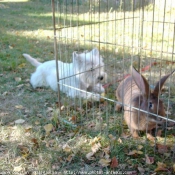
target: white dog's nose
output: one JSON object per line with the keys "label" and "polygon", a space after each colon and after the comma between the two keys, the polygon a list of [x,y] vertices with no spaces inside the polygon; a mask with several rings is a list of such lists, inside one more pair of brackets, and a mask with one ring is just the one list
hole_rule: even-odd
{"label": "white dog's nose", "polygon": [[101,82],[102,81],[104,77],[103,76],[99,76],[98,78]]}

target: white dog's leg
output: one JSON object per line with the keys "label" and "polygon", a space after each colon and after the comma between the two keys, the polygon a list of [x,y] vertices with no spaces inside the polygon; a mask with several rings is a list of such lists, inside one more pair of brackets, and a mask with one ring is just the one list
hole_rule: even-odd
{"label": "white dog's leg", "polygon": [[80,95],[80,97],[86,99],[95,101],[99,101],[100,99],[100,95],[96,93],[91,94],[89,93],[81,92]]}

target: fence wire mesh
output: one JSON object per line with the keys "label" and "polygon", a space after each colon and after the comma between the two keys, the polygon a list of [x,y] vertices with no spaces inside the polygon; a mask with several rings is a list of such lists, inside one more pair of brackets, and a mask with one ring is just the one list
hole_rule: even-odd
{"label": "fence wire mesh", "polygon": [[[130,99],[128,104],[124,103],[126,101],[123,94],[121,102],[116,97],[116,90],[121,82],[131,74],[130,65],[136,68],[148,81],[150,90],[153,92],[157,82],[164,76],[169,74],[175,70],[174,60],[175,22],[174,14],[175,10],[175,2],[172,0],[106,0],[52,0],[55,47],[55,59],[60,61],[65,62],[66,66],[58,61],[58,71],[59,99],[60,105],[59,116],[65,126],[72,130],[77,142],[70,140],[69,144],[76,145],[83,139],[89,139],[88,144],[91,149],[89,152],[84,148],[75,153],[79,152],[78,157],[85,161],[82,167],[78,167],[78,170],[90,171],[93,170],[108,172],[111,170],[117,170],[126,174],[160,174],[172,174],[175,170],[174,164],[175,158],[175,142],[174,137],[175,109],[174,111],[175,101],[174,97],[175,91],[175,80],[173,74],[168,78],[156,100],[156,109],[150,110],[150,101],[148,100],[145,106],[134,105]],[[139,138],[130,137],[131,131],[127,128],[131,129],[133,114],[137,112],[139,117],[136,125],[142,127],[142,117],[144,112],[145,118],[145,124],[154,117],[156,119],[150,133],[149,126],[145,129],[139,128]],[[144,85],[139,90],[140,96],[137,100],[140,105],[144,98]],[[128,112],[130,124],[126,124],[124,115],[129,106],[129,112]],[[120,104],[124,105],[123,111],[117,111],[116,106]],[[134,85],[129,92],[131,99],[134,97]],[[77,170],[75,163],[72,163],[71,170]],[[138,76],[132,79],[133,82],[143,78]],[[125,83],[122,88],[123,93],[126,90]],[[162,99],[164,106],[161,105],[160,99]],[[150,92],[147,98],[151,99]],[[158,88],[161,89],[161,81]]]}

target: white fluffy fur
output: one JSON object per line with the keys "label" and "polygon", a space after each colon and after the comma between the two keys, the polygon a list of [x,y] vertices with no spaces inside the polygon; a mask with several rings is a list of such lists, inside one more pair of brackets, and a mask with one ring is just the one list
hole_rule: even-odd
{"label": "white fluffy fur", "polygon": [[[99,100],[100,96],[99,94],[103,93],[104,91],[102,84],[106,78],[106,74],[104,71],[104,65],[103,60],[99,53],[98,49],[94,48],[93,50],[89,52],[85,52],[78,54],[77,52],[73,52],[73,62],[71,63],[64,63],[60,61],[58,61],[58,63],[60,90],[68,95],[68,96],[73,97],[77,97],[77,96],[90,99]],[[56,71],[56,64],[55,60],[49,61],[42,63],[39,62],[34,58],[27,54],[23,54],[23,55],[33,66],[37,67],[36,70],[31,76],[30,82],[34,88],[45,86],[47,87],[49,86],[55,91],[59,90],[58,89]],[[73,88],[82,89],[80,90],[95,92],[92,94],[88,93],[79,91]],[[69,87],[62,85],[65,84],[74,87],[74,88]]]}

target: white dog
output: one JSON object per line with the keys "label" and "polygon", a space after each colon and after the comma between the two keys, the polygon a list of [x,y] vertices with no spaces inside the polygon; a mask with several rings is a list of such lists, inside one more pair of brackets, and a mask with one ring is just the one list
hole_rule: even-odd
{"label": "white dog", "polygon": [[[99,54],[98,48],[94,48],[92,51],[88,52],[87,51],[79,54],[77,52],[73,52],[73,62],[71,63],[64,63],[60,61],[58,61],[59,78],[60,90],[65,93],[69,96],[74,98],[75,97],[81,97],[89,99],[99,100],[100,96],[99,94],[103,93],[104,91],[102,84],[106,79],[107,74],[105,73],[104,69],[104,65],[102,57]],[[36,70],[31,76],[30,82],[33,87],[33,88],[45,86],[47,87],[50,86],[54,91],[58,91],[57,77],[56,68],[56,62],[55,60],[49,61],[42,63],[39,62],[34,58],[27,54],[23,54],[23,56],[34,66],[38,68]],[[87,91],[92,92],[94,93],[87,93]],[[78,89],[82,90],[83,91],[79,91]]]}

